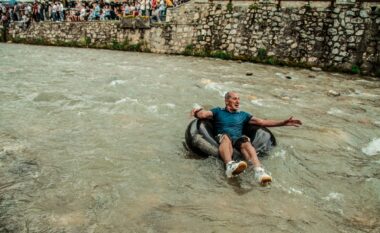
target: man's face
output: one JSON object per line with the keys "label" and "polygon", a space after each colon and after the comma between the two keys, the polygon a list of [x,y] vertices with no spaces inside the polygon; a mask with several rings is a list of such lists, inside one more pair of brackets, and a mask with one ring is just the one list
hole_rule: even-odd
{"label": "man's face", "polygon": [[230,95],[231,96],[227,99],[225,101],[227,109],[234,112],[234,111],[238,111],[240,106],[240,98],[238,94],[233,92],[231,92]]}

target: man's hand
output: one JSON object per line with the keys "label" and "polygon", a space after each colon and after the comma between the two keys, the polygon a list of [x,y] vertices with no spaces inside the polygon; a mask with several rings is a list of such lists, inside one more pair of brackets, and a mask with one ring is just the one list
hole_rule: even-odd
{"label": "man's hand", "polygon": [[194,118],[198,118],[197,115],[197,113],[201,111],[203,108],[193,108],[191,111],[191,116],[196,117]]}
{"label": "man's hand", "polygon": [[191,116],[192,116],[199,119],[212,119],[213,115],[213,113],[211,111],[207,110],[203,110],[203,108],[193,108],[191,111]]}
{"label": "man's hand", "polygon": [[286,126],[293,126],[298,127],[303,124],[302,123],[301,121],[297,119],[293,119],[293,117],[291,117],[289,118],[283,122],[283,125]]}

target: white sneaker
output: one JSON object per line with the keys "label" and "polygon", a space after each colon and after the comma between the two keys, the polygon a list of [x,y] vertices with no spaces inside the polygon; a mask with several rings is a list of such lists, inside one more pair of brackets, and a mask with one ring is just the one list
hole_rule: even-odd
{"label": "white sneaker", "polygon": [[255,177],[258,182],[262,185],[266,185],[270,183],[272,181],[272,177],[266,173],[264,169],[261,167],[256,167],[254,168],[255,172]]}
{"label": "white sneaker", "polygon": [[230,161],[226,166],[226,174],[227,178],[230,178],[239,174],[244,171],[247,167],[247,163],[243,161],[236,162],[234,161]]}

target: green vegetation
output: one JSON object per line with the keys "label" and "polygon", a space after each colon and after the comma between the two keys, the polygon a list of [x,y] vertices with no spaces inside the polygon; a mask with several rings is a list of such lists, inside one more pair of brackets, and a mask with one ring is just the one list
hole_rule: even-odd
{"label": "green vegetation", "polygon": [[52,42],[46,39],[42,38],[24,38],[16,37],[11,39],[13,43],[21,43],[37,45],[52,45],[68,47],[77,47],[98,48],[116,50],[130,51],[141,52],[150,52],[149,48],[147,48],[147,44],[144,42],[139,42],[135,44],[131,44],[127,38],[121,43],[114,39],[109,45],[91,44],[91,38],[87,37],[81,37],[78,41],[74,40],[70,41],[65,41],[57,39]]}
{"label": "green vegetation", "polygon": [[17,37],[10,39],[13,41],[11,42],[18,43],[22,43],[38,45],[51,45],[51,43],[42,38],[26,38]]}
{"label": "green vegetation", "polygon": [[211,51],[210,53],[211,57],[218,58],[225,60],[228,60],[232,58],[233,56],[227,52],[222,50],[217,50],[215,51]]}
{"label": "green vegetation", "polygon": [[123,44],[118,43],[117,40],[113,39],[112,41],[112,45],[111,45],[110,49],[116,50],[120,50],[123,49],[124,45],[123,47]]}
{"label": "green vegetation", "polygon": [[270,58],[269,56],[267,60],[268,64],[275,65],[277,64],[277,59],[276,58],[271,56]]}
{"label": "green vegetation", "polygon": [[376,68],[375,72],[375,76],[380,78],[380,67]]}
{"label": "green vegetation", "polygon": [[6,34],[5,36],[6,32],[6,29],[5,28],[1,28],[0,31],[0,42],[7,42],[5,41],[6,39]]}
{"label": "green vegetation", "polygon": [[89,46],[91,42],[91,38],[86,36],[85,39],[85,45],[88,46]]}
{"label": "green vegetation", "polygon": [[309,2],[304,6],[307,11],[310,11],[312,8],[310,4],[310,2]]}
{"label": "green vegetation", "polygon": [[192,56],[194,53],[194,45],[192,44],[190,44],[186,46],[184,52],[182,54],[186,56]]}
{"label": "green vegetation", "polygon": [[150,52],[149,48],[147,46],[146,42],[139,42],[135,44],[130,44],[130,42],[127,37],[122,43],[120,43],[116,40],[114,39],[109,46],[105,46],[105,48],[115,50],[131,51],[138,52]]}
{"label": "green vegetation", "polygon": [[225,60],[236,60],[252,62],[257,63],[267,64],[281,66],[287,65],[288,66],[307,68],[312,67],[306,63],[279,60],[279,59],[273,56],[268,56],[266,49],[262,48],[259,49],[257,55],[252,57],[246,56],[236,56],[224,50],[214,50],[210,51],[206,49],[196,49],[193,44],[190,44],[185,47],[185,50],[180,54],[187,56],[206,57],[210,57],[217,58]]}
{"label": "green vegetation", "polygon": [[258,10],[259,8],[259,6],[255,3],[250,5],[249,4],[249,9],[252,10]]}
{"label": "green vegetation", "polygon": [[355,65],[354,64],[351,68],[351,73],[356,74],[357,74],[361,73],[359,66]]}
{"label": "green vegetation", "polygon": [[86,36],[82,37],[78,40],[80,41],[77,41],[78,47],[89,47],[89,46],[91,42],[91,38]]}
{"label": "green vegetation", "polygon": [[232,1],[228,1],[230,2],[225,6],[227,7],[227,11],[231,13],[233,10],[233,6]]}
{"label": "green vegetation", "polygon": [[257,58],[262,61],[266,60],[267,56],[267,52],[265,48],[260,48],[259,47],[258,52]]}

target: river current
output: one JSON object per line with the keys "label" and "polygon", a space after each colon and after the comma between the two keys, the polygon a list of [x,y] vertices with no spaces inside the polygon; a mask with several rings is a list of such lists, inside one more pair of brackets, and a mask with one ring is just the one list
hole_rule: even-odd
{"label": "river current", "polygon": [[[299,69],[212,59],[87,49],[0,44],[0,232],[95,232],[371,232],[380,232],[380,82],[363,77]],[[301,127],[280,127],[271,129],[278,141],[278,146],[260,160],[273,177],[271,186],[262,187],[254,180],[252,168],[234,179],[226,179],[222,162],[215,158],[199,159],[184,148],[184,133],[191,119],[189,112],[193,106],[200,105],[207,109],[224,105],[223,94],[230,90],[240,92],[241,109],[261,118],[282,119],[293,116],[304,121]]]}

